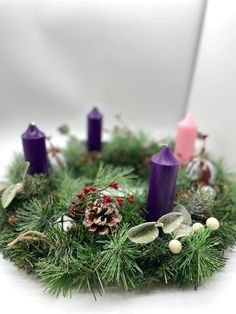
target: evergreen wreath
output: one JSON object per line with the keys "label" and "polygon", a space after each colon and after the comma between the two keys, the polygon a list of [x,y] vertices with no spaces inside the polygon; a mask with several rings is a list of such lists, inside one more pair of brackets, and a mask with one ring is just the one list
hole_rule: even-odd
{"label": "evergreen wreath", "polygon": [[[196,289],[205,280],[224,267],[227,260],[223,253],[235,245],[236,237],[236,183],[233,176],[225,170],[221,161],[211,161],[216,170],[214,184],[210,187],[200,187],[201,178],[189,175],[194,164],[180,169],[177,181],[175,207],[173,212],[162,217],[156,222],[145,223],[145,206],[147,191],[147,183],[150,157],[161,148],[163,141],[153,142],[143,133],[136,134],[125,128],[115,129],[109,142],[105,143],[100,153],[88,153],[84,142],[70,134],[68,127],[64,125],[58,130],[68,138],[66,147],[62,149],[54,147],[50,138],[49,157],[53,160],[49,176],[27,174],[28,165],[21,155],[17,155],[9,168],[7,179],[0,184],[2,201],[0,207],[0,248],[4,256],[19,268],[36,275],[45,285],[50,294],[68,296],[73,289],[102,293],[113,284],[125,290],[142,289],[162,284],[183,287],[192,286]],[[170,145],[174,145],[170,139],[164,139]]]}

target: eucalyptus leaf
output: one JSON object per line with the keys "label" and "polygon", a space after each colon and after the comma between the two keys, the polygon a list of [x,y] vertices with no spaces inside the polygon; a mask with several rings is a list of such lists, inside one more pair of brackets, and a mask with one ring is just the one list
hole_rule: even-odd
{"label": "eucalyptus leaf", "polygon": [[12,184],[14,185],[10,185],[7,189],[5,189],[2,195],[1,200],[3,208],[7,208],[12,201],[15,197],[19,190],[19,184]]}
{"label": "eucalyptus leaf", "polygon": [[174,232],[174,238],[177,239],[183,237],[185,237],[193,233],[193,231],[192,227],[186,224],[181,224],[178,229],[177,228]]}
{"label": "eucalyptus leaf", "polygon": [[158,222],[163,224],[163,226],[162,228],[164,233],[169,234],[173,232],[180,226],[183,221],[183,215],[180,213],[176,212],[172,212],[162,216],[158,221]]}
{"label": "eucalyptus leaf", "polygon": [[1,182],[0,183],[0,192],[1,192],[11,185],[12,184],[8,181],[3,181]]}
{"label": "eucalyptus leaf", "polygon": [[19,179],[24,182],[26,176],[29,168],[30,164],[29,162],[24,162],[26,163],[22,164],[19,170],[20,175]]}
{"label": "eucalyptus leaf", "polygon": [[182,205],[178,205],[174,208],[173,212],[177,212],[182,214],[183,216],[183,223],[187,225],[192,225],[192,219],[190,214],[186,208]]}
{"label": "eucalyptus leaf", "polygon": [[153,241],[158,237],[159,233],[159,231],[156,225],[158,224],[155,222],[147,222],[142,224],[141,224],[131,228],[128,232],[128,238],[133,242],[138,243],[145,244],[149,243]]}

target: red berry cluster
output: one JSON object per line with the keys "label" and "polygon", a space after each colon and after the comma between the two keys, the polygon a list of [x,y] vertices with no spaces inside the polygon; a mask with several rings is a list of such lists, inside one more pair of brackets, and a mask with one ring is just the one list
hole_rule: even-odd
{"label": "red berry cluster", "polygon": [[96,186],[86,186],[84,187],[82,192],[78,193],[76,196],[78,200],[76,201],[71,201],[70,214],[75,217],[79,217],[83,215],[84,215],[84,210],[86,206],[87,201],[88,201],[95,198],[95,199],[102,196],[102,203],[104,204],[116,201],[119,206],[123,206],[124,205],[124,201],[126,200],[130,203],[134,203],[134,199],[132,194],[129,195],[124,197],[117,197],[112,195],[110,196],[103,193],[106,189],[109,188],[118,189],[119,189],[119,186],[117,181],[113,181],[112,183],[107,186],[107,188],[98,189]]}
{"label": "red berry cluster", "polygon": [[119,206],[123,206],[125,198],[129,203],[134,203],[134,198],[132,194],[128,195],[130,196],[124,197],[118,197],[117,200]]}
{"label": "red berry cluster", "polygon": [[[134,199],[132,194],[131,194],[127,197],[116,197],[117,202],[119,206],[123,206],[125,198],[126,199],[127,199],[129,203],[134,203]],[[118,183],[119,182],[115,181],[113,182],[108,186],[113,188],[115,189],[118,189],[119,187]]]}
{"label": "red berry cluster", "polygon": [[[72,201],[71,202],[70,214],[73,216],[82,216],[84,214],[84,210],[82,209],[81,204],[80,202]],[[86,186],[83,188],[83,192],[78,193],[76,196],[78,199],[78,200],[82,201],[86,196],[87,195],[91,192],[95,192],[97,189],[97,187],[95,186]]]}
{"label": "red berry cluster", "polygon": [[93,191],[93,192],[97,190],[97,187],[95,186],[87,186],[83,188],[83,193],[79,193],[77,194],[77,198],[80,199],[80,200],[84,198],[85,196],[86,195],[92,191]]}

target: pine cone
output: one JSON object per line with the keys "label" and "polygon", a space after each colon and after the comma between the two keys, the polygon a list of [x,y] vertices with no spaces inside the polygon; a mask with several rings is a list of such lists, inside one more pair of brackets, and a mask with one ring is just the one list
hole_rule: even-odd
{"label": "pine cone", "polygon": [[88,228],[89,231],[94,233],[98,233],[100,235],[106,235],[110,232],[108,231],[114,232],[118,230],[120,221],[121,221],[122,217],[117,208],[115,203],[113,202],[103,203],[101,199],[98,199],[94,202],[89,202],[86,209],[85,214],[85,218],[83,222],[83,225]]}
{"label": "pine cone", "polygon": [[212,216],[212,210],[214,206],[214,198],[215,196],[212,191],[210,187],[208,187],[209,189],[200,188],[190,197],[189,198],[187,206],[186,206],[188,210],[192,216],[192,218],[196,218],[198,220],[203,220],[203,221]]}

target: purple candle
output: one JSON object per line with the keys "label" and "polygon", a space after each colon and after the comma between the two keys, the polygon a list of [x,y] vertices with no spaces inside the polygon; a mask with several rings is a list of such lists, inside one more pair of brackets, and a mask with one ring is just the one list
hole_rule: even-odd
{"label": "purple candle", "polygon": [[102,124],[102,116],[98,109],[95,106],[90,113],[88,115],[88,141],[87,143],[88,151],[100,151],[101,149],[101,144]]}
{"label": "purple candle", "polygon": [[146,221],[154,221],[158,220],[161,216],[168,213],[172,211],[176,185],[176,181],[178,172],[179,163],[172,153],[168,145],[164,145],[159,153],[151,157],[151,171],[149,181],[149,189],[147,203],[147,212]]}
{"label": "purple candle", "polygon": [[27,129],[25,133],[23,133],[22,138],[23,147],[25,159],[27,161],[31,164],[29,168],[28,173],[32,175],[35,174],[43,174],[47,175],[48,173],[48,164],[47,153],[46,149],[45,136],[37,127],[34,123],[31,123]]}

